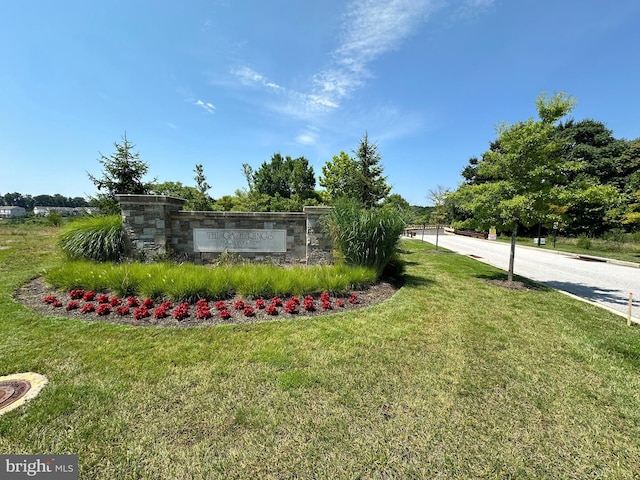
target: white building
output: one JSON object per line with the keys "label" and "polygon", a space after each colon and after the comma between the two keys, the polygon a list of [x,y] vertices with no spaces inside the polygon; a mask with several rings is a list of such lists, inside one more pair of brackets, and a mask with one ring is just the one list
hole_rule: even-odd
{"label": "white building", "polygon": [[11,218],[24,217],[26,216],[26,212],[25,208],[18,206],[0,206],[0,218]]}
{"label": "white building", "polygon": [[63,207],[41,206],[35,206],[33,211],[35,216],[47,216],[51,212],[56,212],[63,216],[79,215],[84,213],[89,214],[93,214],[97,213],[97,209],[94,207]]}

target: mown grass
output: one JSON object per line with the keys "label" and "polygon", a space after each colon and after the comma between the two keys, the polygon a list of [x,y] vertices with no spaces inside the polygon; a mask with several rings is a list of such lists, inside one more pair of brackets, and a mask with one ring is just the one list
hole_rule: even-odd
{"label": "mown grass", "polygon": [[502,272],[468,258],[447,253],[435,254],[429,245],[409,240],[402,243],[407,264],[407,284],[391,299],[375,307],[328,316],[245,325],[182,329],[133,327],[41,316],[12,301],[11,295],[17,285],[58,262],[51,230],[13,234],[0,230],[0,257],[0,372],[34,371],[47,375],[51,382],[36,399],[0,418],[0,451],[7,453],[76,453],[80,460],[80,479],[322,478],[635,478],[640,454],[640,329],[626,326],[622,318],[550,290],[508,291],[486,284],[483,279],[503,276]]}
{"label": "mown grass", "polygon": [[[552,236],[546,236],[546,245],[541,245],[540,248],[597,257],[608,258],[635,263],[640,263],[640,243],[633,241],[616,241],[608,239],[598,239],[600,238],[587,239],[563,237],[558,236],[554,247]],[[537,247],[532,238],[519,237],[517,241],[519,245]],[[498,239],[504,242],[510,242],[510,238],[502,236]],[[589,246],[589,248],[582,247],[586,242]]]}
{"label": "mown grass", "polygon": [[165,298],[174,301],[185,301],[194,302],[201,298],[216,300],[227,298],[235,294],[247,297],[265,297],[312,294],[320,293],[325,290],[332,294],[343,294],[352,289],[363,288],[376,282],[377,271],[372,268],[342,265],[286,268],[259,264],[225,265],[211,268],[187,264],[164,263],[156,264],[128,263],[96,263],[84,261],[72,261],[46,272],[47,282],[60,289],[67,290],[82,288],[97,291],[109,290],[120,296],[131,295],[142,295],[158,299]]}

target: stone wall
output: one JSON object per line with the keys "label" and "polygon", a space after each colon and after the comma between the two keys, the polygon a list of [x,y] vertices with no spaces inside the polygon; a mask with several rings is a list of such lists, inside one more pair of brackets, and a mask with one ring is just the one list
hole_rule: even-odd
{"label": "stone wall", "polygon": [[132,257],[151,259],[166,256],[177,256],[200,264],[216,258],[225,252],[234,252],[242,257],[260,260],[269,260],[279,263],[332,264],[332,246],[330,240],[322,231],[320,217],[329,211],[330,207],[304,207],[304,212],[204,212],[182,211],[185,200],[165,196],[143,195],[116,195],[122,209],[123,224],[131,242]]}

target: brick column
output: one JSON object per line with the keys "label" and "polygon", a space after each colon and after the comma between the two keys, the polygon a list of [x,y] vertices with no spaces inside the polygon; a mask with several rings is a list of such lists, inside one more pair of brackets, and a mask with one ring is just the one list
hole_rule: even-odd
{"label": "brick column", "polygon": [[307,265],[322,264],[333,264],[332,245],[330,237],[324,233],[320,219],[324,215],[331,211],[333,207],[304,206],[303,211],[306,215],[306,230],[307,234],[306,241],[306,261]]}
{"label": "brick column", "polygon": [[163,195],[136,195],[123,194],[115,196],[122,209],[123,226],[131,241],[132,257],[137,258],[151,259],[155,256],[169,254],[171,233],[171,215],[179,211],[186,202],[185,200]]}

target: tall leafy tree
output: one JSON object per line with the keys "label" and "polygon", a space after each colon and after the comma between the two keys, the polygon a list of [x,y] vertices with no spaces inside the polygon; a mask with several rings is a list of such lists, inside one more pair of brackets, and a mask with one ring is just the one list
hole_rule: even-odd
{"label": "tall leafy tree", "polygon": [[334,202],[341,198],[349,198],[357,201],[365,208],[370,208],[376,205],[388,195],[391,189],[383,175],[383,168],[377,145],[369,141],[367,132],[359,143],[358,149],[353,151],[354,157],[342,152],[322,167],[322,176],[319,184],[326,189],[330,198]]}
{"label": "tall leafy tree", "polygon": [[512,125],[501,124],[497,129],[499,148],[486,152],[477,166],[479,175],[487,181],[477,184],[463,184],[456,193],[456,204],[471,212],[475,223],[485,228],[495,224],[511,230],[512,236],[508,276],[509,281],[513,280],[516,237],[519,225],[529,226],[550,220],[552,205],[559,204],[567,170],[580,170],[580,162],[566,162],[560,155],[563,145],[555,136],[555,128],[558,121],[570,112],[575,104],[574,98],[561,93],[549,98],[542,93],[536,100],[539,121],[532,118]]}
{"label": "tall leafy tree", "polygon": [[250,177],[249,185],[259,193],[273,197],[306,199],[315,197],[314,189],[316,181],[314,172],[307,159],[303,157],[293,159],[289,156],[284,157],[279,153],[275,153],[269,162],[264,162],[255,172],[243,165],[246,176]]}
{"label": "tall leafy tree", "polygon": [[444,225],[447,219],[446,203],[447,199],[451,192],[447,189],[440,185],[439,185],[434,189],[429,190],[427,198],[432,202],[433,209],[431,213],[430,220],[436,227],[436,242],[435,247],[438,251],[439,235],[439,231],[442,225]]}
{"label": "tall leafy tree", "polygon": [[143,178],[148,173],[148,164],[140,160],[139,152],[134,152],[135,145],[129,141],[125,133],[122,137],[122,143],[114,142],[115,152],[108,156],[101,154],[99,161],[103,167],[101,178],[88,173],[89,178],[96,186],[99,192],[94,202],[104,214],[120,213],[120,208],[115,198],[115,194],[149,194],[154,182],[144,182]]}
{"label": "tall leafy tree", "polygon": [[197,194],[192,205],[188,207],[198,211],[204,211],[211,210],[211,205],[213,201],[208,192],[211,187],[207,182],[202,164],[196,164],[194,171],[195,175],[194,179],[196,182],[196,186]]}
{"label": "tall leafy tree", "polygon": [[332,160],[322,166],[322,174],[319,180],[319,184],[326,189],[330,201],[335,202],[342,197],[357,199],[357,192],[359,183],[357,174],[358,166],[357,161],[342,150],[339,155],[333,156]]}

